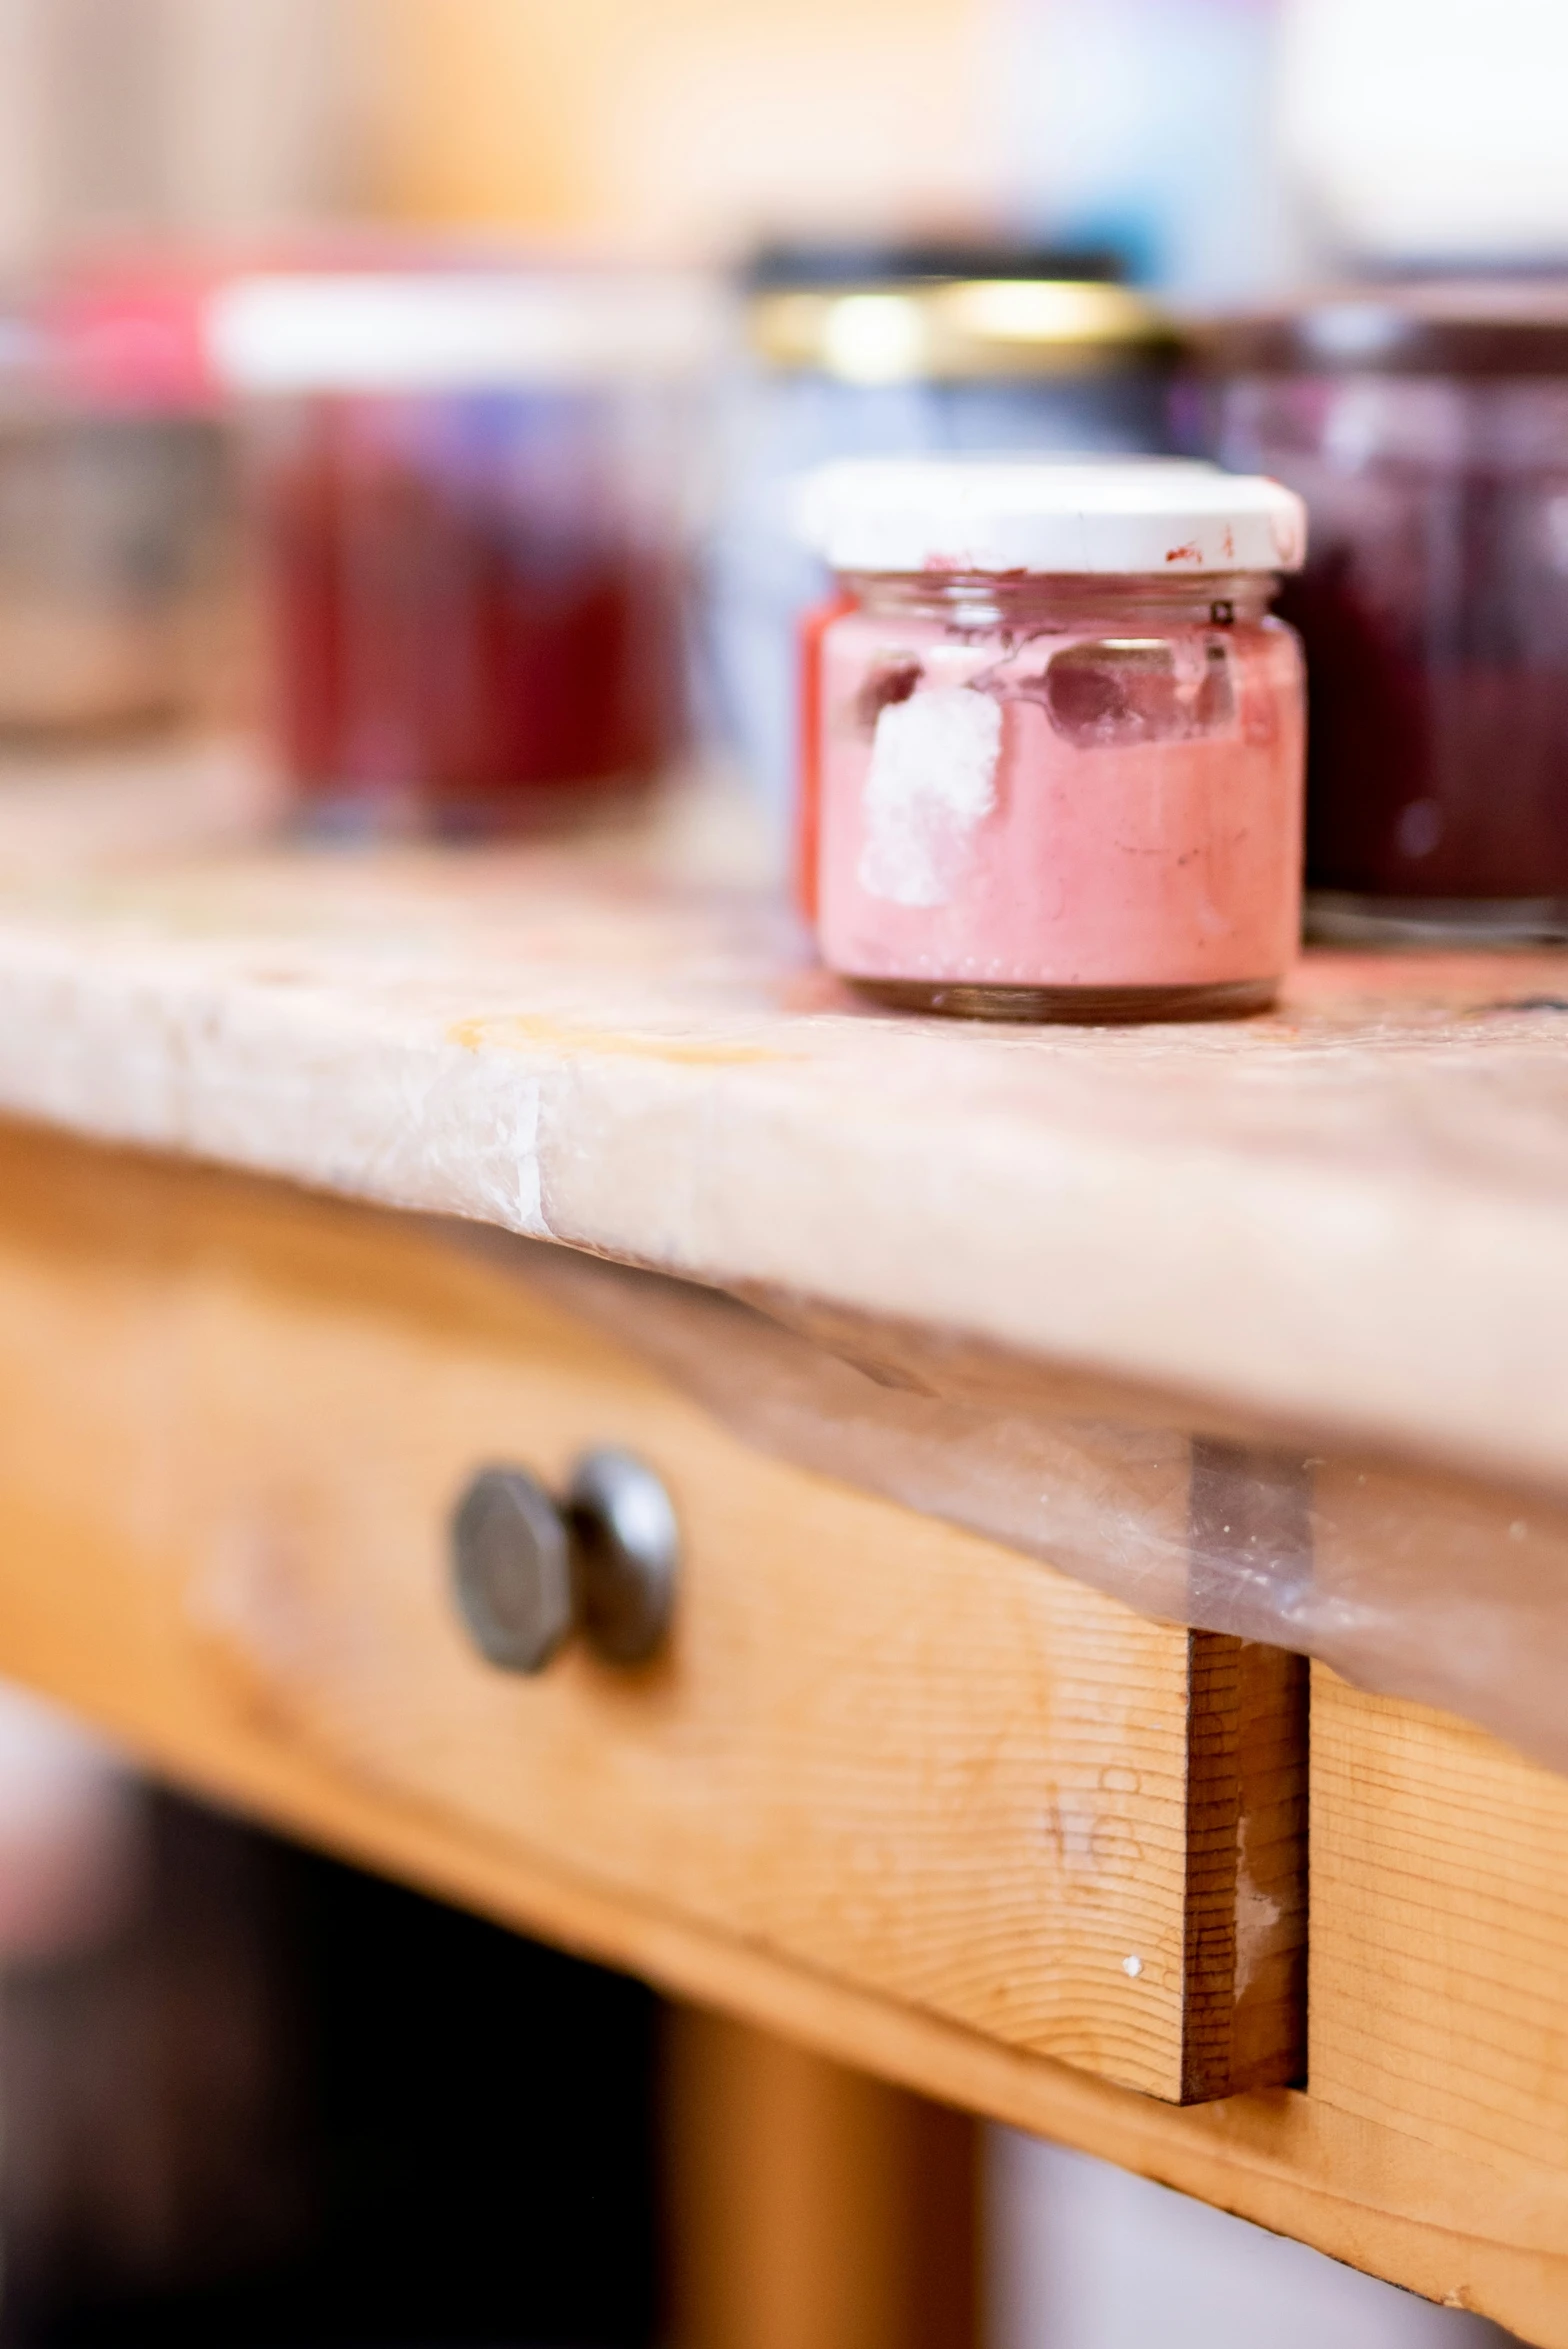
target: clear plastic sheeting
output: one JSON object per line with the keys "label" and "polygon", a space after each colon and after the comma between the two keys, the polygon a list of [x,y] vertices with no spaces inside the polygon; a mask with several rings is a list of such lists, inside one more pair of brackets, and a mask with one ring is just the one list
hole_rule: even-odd
{"label": "clear plastic sheeting", "polygon": [[1439,1705],[1489,1729],[1551,1766],[1568,1771],[1568,1509],[1422,1467],[1276,1443],[1222,1412],[1046,1368],[978,1342],[770,1295],[746,1300],[491,1232],[465,1240],[515,1264],[534,1285],[639,1350],[742,1437],[775,1455],[1029,1553],[1149,1615],[1317,1656],[1362,1686]]}

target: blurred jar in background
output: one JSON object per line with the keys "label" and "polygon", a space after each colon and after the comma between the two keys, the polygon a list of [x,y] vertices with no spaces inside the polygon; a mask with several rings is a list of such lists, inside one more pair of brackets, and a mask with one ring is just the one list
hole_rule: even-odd
{"label": "blurred jar in background", "polygon": [[792,485],[799,475],[837,458],[920,454],[1161,452],[1170,446],[1170,384],[1175,344],[1170,325],[1145,298],[1111,281],[1114,264],[1096,255],[993,246],[781,247],[759,253],[744,279],[743,347],[730,371],[724,405],[718,511],[706,562],[707,644],[723,726],[783,831],[797,773],[797,623],[830,592],[830,575],[792,528]]}
{"label": "blurred jar in background", "polygon": [[329,829],[478,833],[555,818],[608,789],[649,783],[679,755],[686,739],[688,695],[684,612],[695,412],[710,327],[708,294],[692,280],[562,269],[255,276],[223,291],[212,306],[211,339],[218,371],[246,400],[278,742],[306,811]]}
{"label": "blurred jar in background", "polygon": [[1345,294],[1275,316],[1229,320],[1203,338],[1216,373],[1209,443],[1225,464],[1273,473],[1305,496],[1310,514],[1309,563],[1279,602],[1306,642],[1309,685],[1307,864],[1310,929],[1342,941],[1521,941],[1568,938],[1568,289],[1501,280]]}
{"label": "blurred jar in background", "polygon": [[204,280],[175,266],[123,264],[67,271],[0,325],[0,734],[26,744],[192,725],[229,716],[243,692],[243,633],[236,590],[236,479],[231,436],[200,348]]}

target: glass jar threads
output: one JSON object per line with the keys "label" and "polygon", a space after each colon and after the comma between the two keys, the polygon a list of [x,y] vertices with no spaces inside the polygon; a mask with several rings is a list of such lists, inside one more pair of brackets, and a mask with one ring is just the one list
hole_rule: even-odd
{"label": "glass jar threads", "polygon": [[1311,515],[1312,555],[1281,603],[1305,641],[1310,683],[1307,873],[1309,930],[1344,942],[1501,943],[1568,939],[1568,289],[1504,280],[1347,293],[1281,315],[1233,319],[1207,331],[1201,349],[1213,376],[1207,444],[1227,463],[1267,469],[1303,494]]}
{"label": "glass jar threads", "polygon": [[1268,1005],[1295,954],[1299,924],[1304,687],[1295,636],[1267,610],[1279,574],[1302,562],[1304,509],[1289,490],[1194,463],[951,460],[841,462],[812,476],[801,495],[801,531],[836,572],[849,604],[816,638],[816,737],[804,765],[818,792],[813,863],[819,944],[829,967],[882,999],[906,1007],[1000,1019],[1152,1019],[1248,1012]]}

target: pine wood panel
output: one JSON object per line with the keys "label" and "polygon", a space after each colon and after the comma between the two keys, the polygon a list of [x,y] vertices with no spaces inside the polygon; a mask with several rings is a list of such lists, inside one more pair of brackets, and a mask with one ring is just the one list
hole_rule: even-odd
{"label": "pine wood panel", "polygon": [[[690,1918],[661,1895],[626,1888],[514,1827],[497,1830],[465,1807],[417,1797],[301,1727],[295,1707],[268,1701],[266,1676],[223,1661],[223,1636],[191,1629],[189,1561],[172,1538],[209,1405],[191,1394],[189,1364],[236,1304],[235,1250],[259,1245],[253,1209],[266,1193],[0,1133],[0,1668],[54,1691],[186,1784],[430,1890],[638,1971],[668,1989],[945,2100],[1078,2145],[1436,2298],[1486,2312],[1547,2349],[1568,2349],[1568,2169],[1555,2162],[1469,2159],[1446,2150],[1390,2096],[1382,2120],[1341,2109],[1318,2092],[1271,2091],[1181,2108],[1131,2091],[922,2005]],[[303,1302],[332,1309],[333,1260],[357,1223],[348,1210],[308,1210],[334,1247],[299,1252],[297,1222],[260,1261],[284,1270]],[[410,1254],[388,1289],[388,1260],[375,1250],[363,1263],[380,1283],[386,1335],[410,1309],[438,1332],[453,1309],[444,1271],[416,1279]],[[1318,1969],[1315,2023],[1327,2061],[1338,2005],[1360,1992],[1346,1971]],[[301,1625],[282,1608],[272,1615],[275,1648],[286,1657]],[[299,1398],[305,1415],[332,1407],[318,1385]],[[1320,1772],[1319,1826],[1338,1795]],[[963,1554],[991,1566],[1002,1554],[973,1543]]]}
{"label": "pine wood panel", "polygon": [[1315,1681],[1313,1749],[1311,2071],[1314,2094],[1346,2113],[1396,2128],[1460,2162],[1568,2169],[1568,1782],[1524,1760],[1480,1731],[1428,1708],[1368,1694],[1321,1670]]}
{"label": "pine wood panel", "polygon": [[[218,1175],[14,1138],[0,1150],[0,1660],[16,1617],[38,1605],[36,1545],[53,1560],[49,1597],[71,1639],[98,1646],[114,1618],[180,1682],[179,1704],[310,1760],[388,1803],[470,1828],[534,1861],[1006,2041],[1173,2099],[1288,2077],[1299,2059],[1299,1901],[1259,1888],[1256,1866],[1299,1871],[1302,1844],[1275,1834],[1300,1738],[1267,1652],[1155,1625],[1020,1556],[751,1453],[629,1355],[427,1227]],[[677,1625],[668,1655],[633,1674],[570,1651],[534,1682],[495,1672],[475,1658],[450,1603],[445,1534],[452,1501],[478,1465],[516,1458],[559,1483],[577,1450],[629,1442],[668,1477],[687,1536]],[[133,1682],[121,1702],[139,1726],[148,1700]]]}

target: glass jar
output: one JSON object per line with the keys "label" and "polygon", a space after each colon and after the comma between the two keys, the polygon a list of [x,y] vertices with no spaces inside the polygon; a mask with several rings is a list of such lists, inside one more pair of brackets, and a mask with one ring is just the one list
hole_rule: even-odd
{"label": "glass jar", "polygon": [[1110,281],[1115,264],[1105,255],[998,244],[777,247],[759,253],[744,276],[740,345],[724,378],[717,508],[704,563],[705,636],[722,724],[760,797],[784,829],[793,794],[798,752],[794,641],[798,617],[823,598],[829,582],[822,563],[792,532],[789,504],[793,482],[819,464],[864,455],[985,452],[1152,453],[1170,447],[1170,389],[1177,345],[1171,325],[1144,295]]}
{"label": "glass jar", "polygon": [[1204,338],[1213,380],[1208,443],[1225,462],[1268,470],[1304,495],[1311,515],[1311,557],[1280,603],[1303,636],[1309,669],[1308,926],[1314,934],[1347,942],[1502,943],[1568,939],[1568,289],[1502,282],[1481,286],[1433,285],[1324,301],[1285,316],[1230,320]]}
{"label": "glass jar", "polygon": [[243,629],[237,586],[237,475],[232,432],[199,351],[199,316],[206,285],[198,275],[105,266],[52,278],[0,326],[0,734],[17,743],[79,742],[232,720],[243,703]]}
{"label": "glass jar", "polygon": [[1301,502],[1273,483],[1229,477],[1206,465],[950,462],[840,464],[813,478],[802,497],[802,528],[835,569],[849,606],[821,627],[818,653],[816,919],[824,961],[867,992],[902,1007],[1004,1019],[1122,1020],[1236,1014],[1266,1007],[1294,958],[1299,927],[1304,689],[1296,637],[1267,611],[1277,576],[1302,560]]}
{"label": "glass jar", "polygon": [[684,748],[687,718],[686,600],[695,386],[711,321],[706,292],[692,281],[564,271],[266,276],[234,286],[214,308],[214,340],[226,377],[246,394],[263,596],[269,618],[277,738],[308,818],[326,829],[463,833],[527,826],[657,778]]}

